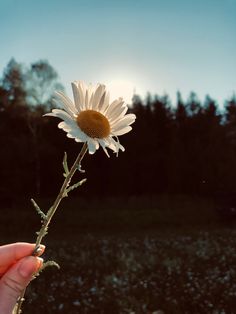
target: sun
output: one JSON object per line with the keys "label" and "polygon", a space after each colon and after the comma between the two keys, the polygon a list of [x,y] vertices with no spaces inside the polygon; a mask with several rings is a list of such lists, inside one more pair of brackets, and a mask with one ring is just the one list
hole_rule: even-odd
{"label": "sun", "polygon": [[131,81],[125,80],[112,80],[108,82],[106,82],[106,84],[110,92],[110,99],[112,100],[122,97],[127,104],[131,104],[132,102],[132,98],[134,94],[135,86]]}

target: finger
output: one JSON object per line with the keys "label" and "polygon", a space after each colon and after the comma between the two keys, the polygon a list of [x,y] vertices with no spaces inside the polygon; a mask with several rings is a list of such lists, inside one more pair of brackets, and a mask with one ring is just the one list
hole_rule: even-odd
{"label": "finger", "polygon": [[[24,257],[32,254],[34,250],[35,246],[35,244],[20,242],[18,243],[10,244],[2,246],[0,246],[0,276],[5,273],[6,270],[14,263]],[[44,251],[45,247],[44,245],[40,245],[40,251],[38,254],[38,256],[42,255]]]}
{"label": "finger", "polygon": [[41,266],[43,261],[41,258],[30,256],[25,257],[12,266],[3,276],[0,281],[0,313],[3,314],[12,313],[14,307],[21,293],[26,287],[30,281],[33,275]]}

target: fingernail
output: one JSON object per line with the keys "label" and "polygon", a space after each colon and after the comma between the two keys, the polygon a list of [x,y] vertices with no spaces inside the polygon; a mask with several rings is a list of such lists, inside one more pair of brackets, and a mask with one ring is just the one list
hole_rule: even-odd
{"label": "fingernail", "polygon": [[43,259],[41,258],[36,257],[36,258],[32,256],[28,256],[30,257],[26,257],[22,262],[18,270],[21,276],[25,278],[27,278],[33,275],[33,273],[37,271],[41,266],[43,262]]}
{"label": "fingernail", "polygon": [[44,260],[43,258],[39,257],[37,257],[37,270],[38,270],[42,267]]}
{"label": "fingernail", "polygon": [[40,251],[44,251],[45,249],[45,245],[41,244],[40,243],[39,249]]}
{"label": "fingernail", "polygon": [[45,246],[41,244],[34,250],[33,254],[34,256],[38,256],[42,255],[45,249]]}

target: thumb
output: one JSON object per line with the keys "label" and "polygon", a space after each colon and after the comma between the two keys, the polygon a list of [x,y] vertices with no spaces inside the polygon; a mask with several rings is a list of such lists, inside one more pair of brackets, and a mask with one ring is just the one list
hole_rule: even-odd
{"label": "thumb", "polygon": [[12,266],[4,275],[0,280],[0,313],[5,314],[12,313],[14,307],[16,303],[18,298],[23,290],[28,284],[32,278],[32,275],[39,269],[42,264],[42,259],[37,257],[29,256],[22,259]]}

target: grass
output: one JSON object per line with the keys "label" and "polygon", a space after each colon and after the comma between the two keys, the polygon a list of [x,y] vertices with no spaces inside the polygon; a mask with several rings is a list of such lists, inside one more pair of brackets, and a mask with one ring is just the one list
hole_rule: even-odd
{"label": "grass", "polygon": [[[163,195],[155,197],[139,197],[107,198],[103,199],[99,198],[88,199],[76,198],[65,199],[60,206],[56,214],[50,227],[50,236],[55,237],[63,232],[67,236],[80,233],[93,232],[112,233],[131,232],[138,232],[172,228],[184,228],[207,225],[208,226],[218,224],[220,220],[215,208],[217,207],[212,200],[195,197],[189,197],[181,195],[174,196]],[[15,205],[10,208],[0,207],[0,223],[2,227],[0,233],[10,236],[8,232],[9,225],[14,233],[14,237],[20,238],[25,237],[32,240],[36,230],[40,228],[40,219],[31,205],[30,201],[21,200]],[[52,203],[52,199],[44,199],[42,200],[36,200],[40,205],[42,209],[47,209]]]}
{"label": "grass", "polygon": [[153,313],[157,311],[176,314],[191,313],[235,313],[236,303],[236,273],[235,269],[236,259],[235,237],[236,231],[224,229],[209,232],[205,231],[195,231],[191,233],[173,232],[167,235],[160,233],[152,236],[144,235],[123,235],[109,236],[87,235],[78,237],[76,243],[69,241],[55,241],[48,244],[47,257],[56,259],[61,266],[61,270],[51,269],[46,270],[30,287],[24,308],[26,313],[75,313]]}
{"label": "grass", "polygon": [[[181,314],[210,313],[215,314],[236,313],[236,253],[235,242],[236,230],[221,224],[215,209],[215,204],[211,200],[181,196],[169,197],[165,195],[153,198],[135,198],[95,200],[71,199],[63,203],[45,240],[47,247],[45,259],[54,259],[62,266],[60,271],[54,268],[46,269],[36,281],[32,282],[28,291],[23,313],[85,313],[92,314],[109,313],[113,314],[132,313],[141,314],[156,313]],[[39,218],[33,209],[21,202],[17,207],[2,211],[1,220],[1,242],[23,241],[32,241],[34,233],[39,227]],[[43,209],[51,200],[42,200]]]}

